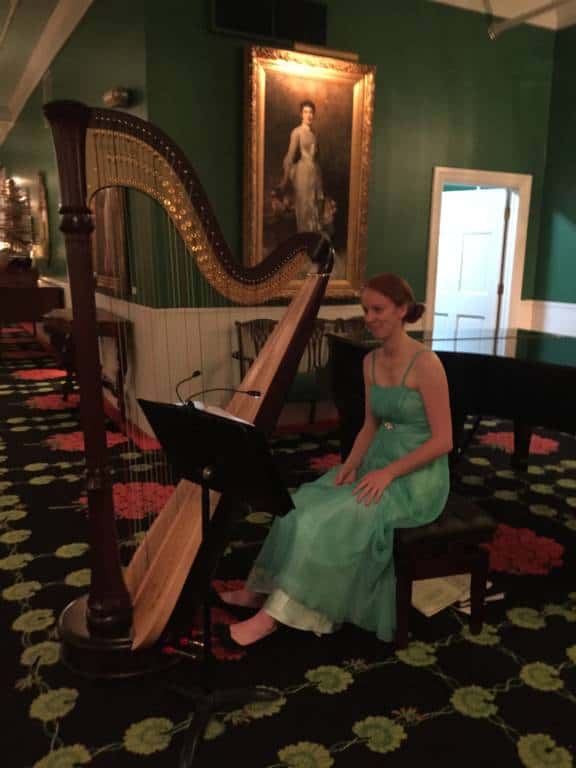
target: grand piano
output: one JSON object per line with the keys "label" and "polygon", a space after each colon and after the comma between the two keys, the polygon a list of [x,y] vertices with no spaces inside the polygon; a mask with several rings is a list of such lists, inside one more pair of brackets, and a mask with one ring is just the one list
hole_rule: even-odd
{"label": "grand piano", "polygon": [[[576,338],[520,329],[506,329],[497,333],[468,331],[459,337],[444,338],[421,332],[409,333],[438,354],[445,368],[449,385],[453,425],[454,461],[464,452],[481,417],[493,416],[513,420],[515,444],[512,464],[523,469],[528,463],[530,438],[534,427],[543,427],[558,431],[576,433]],[[364,356],[379,343],[362,330],[355,333],[328,335],[329,355],[333,398],[340,418],[341,457],[346,457],[363,422],[364,414],[364,389],[362,379],[362,361]],[[475,417],[472,429],[464,430],[467,416]]]}

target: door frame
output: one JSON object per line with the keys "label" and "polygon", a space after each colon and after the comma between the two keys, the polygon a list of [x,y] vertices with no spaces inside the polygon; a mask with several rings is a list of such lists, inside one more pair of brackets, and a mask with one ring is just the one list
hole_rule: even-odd
{"label": "door frame", "polygon": [[436,166],[433,171],[432,193],[429,231],[426,303],[428,310],[423,317],[423,330],[431,333],[433,328],[436,291],[436,283],[442,195],[444,184],[451,183],[472,186],[484,186],[510,188],[519,194],[515,245],[513,255],[512,264],[506,264],[501,316],[502,327],[516,327],[520,319],[521,313],[520,305],[523,279],[532,184],[532,175],[503,172]]}

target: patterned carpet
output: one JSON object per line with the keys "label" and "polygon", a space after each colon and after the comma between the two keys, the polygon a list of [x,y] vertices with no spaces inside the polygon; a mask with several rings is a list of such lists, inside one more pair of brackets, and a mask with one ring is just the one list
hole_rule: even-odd
{"label": "patterned carpet", "polygon": [[[493,591],[505,591],[506,599],[487,605],[487,622],[481,635],[469,635],[466,615],[450,608],[428,620],[414,611],[409,648],[399,652],[351,625],[324,639],[284,628],[247,652],[233,655],[218,647],[215,687],[232,688],[260,684],[275,688],[282,695],[274,704],[252,704],[214,713],[197,761],[198,766],[246,765],[255,768],[307,768],[438,765],[450,768],[484,765],[567,768],[574,764],[576,708],[576,439],[565,434],[537,433],[526,473],[510,469],[511,432],[509,423],[484,421],[454,480],[453,487],[495,514],[500,525],[491,549]],[[72,674],[60,663],[55,621],[66,603],[84,591],[90,579],[83,484],[82,442],[74,400],[64,403],[58,393],[64,374],[23,328],[7,328],[0,338],[0,605],[2,612],[2,765],[8,768],[145,767],[176,766],[183,737],[193,715],[190,704],[171,690],[168,684],[194,685],[195,665],[186,660],[163,675],[113,683],[89,682]],[[113,460],[118,523],[126,558],[142,534],[134,533],[133,497],[152,514],[162,502],[167,481],[153,470],[159,458],[154,450],[138,447],[110,428],[109,439]],[[332,433],[301,433],[280,435],[274,442],[275,455],[291,489],[312,478],[337,461],[338,443]],[[243,579],[270,523],[270,514],[255,511],[239,522],[220,566],[218,587]],[[167,641],[182,654],[195,630]],[[226,612],[214,610],[215,622],[227,623],[233,620]],[[131,476],[122,475],[121,461],[132,458]]]}

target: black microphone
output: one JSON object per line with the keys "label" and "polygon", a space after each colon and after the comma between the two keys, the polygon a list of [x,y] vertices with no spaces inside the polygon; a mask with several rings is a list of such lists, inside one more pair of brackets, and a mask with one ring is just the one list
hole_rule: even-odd
{"label": "black microphone", "polygon": [[185,401],[182,398],[179,392],[179,387],[183,384],[201,375],[201,370],[195,370],[191,375],[183,379],[176,384],[175,389],[176,394],[181,403],[184,404]]}
{"label": "black microphone", "polygon": [[231,388],[221,388],[211,388],[202,390],[192,394],[187,398],[186,403],[189,403],[193,398],[212,392],[220,391],[221,392],[229,392],[242,394],[246,394],[252,397],[258,398],[261,397],[261,391],[257,390],[243,390]]}

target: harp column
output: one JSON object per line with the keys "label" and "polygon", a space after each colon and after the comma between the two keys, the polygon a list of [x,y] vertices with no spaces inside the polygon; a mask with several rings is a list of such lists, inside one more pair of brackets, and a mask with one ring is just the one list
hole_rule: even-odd
{"label": "harp column", "polygon": [[86,194],[85,149],[90,110],[80,103],[61,101],[44,105],[44,113],[52,128],[59,172],[61,196],[61,230],[65,239],[73,315],[72,330],[75,343],[77,375],[80,388],[80,413],[85,442],[86,478],[88,502],[89,540],[91,544],[91,581],[90,594],[71,603],[64,611],[60,620],[60,628],[64,641],[67,634],[94,637],[124,637],[129,634],[132,622],[132,606],[123,578],[118,551],[111,479],[108,463],[97,329],[94,280],[91,249],[91,234],[94,228],[91,212],[87,205]]}

